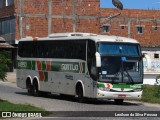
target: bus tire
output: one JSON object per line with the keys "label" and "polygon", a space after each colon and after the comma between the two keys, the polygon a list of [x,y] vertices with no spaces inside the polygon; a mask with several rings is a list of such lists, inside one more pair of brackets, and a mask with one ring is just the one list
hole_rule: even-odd
{"label": "bus tire", "polygon": [[27,78],[26,85],[27,91],[29,95],[33,95],[33,84],[32,86],[31,82],[29,78]]}
{"label": "bus tire", "polygon": [[84,103],[86,100],[83,95],[83,89],[81,84],[78,84],[76,88],[76,92],[77,94],[78,100],[80,103]]}
{"label": "bus tire", "polygon": [[33,95],[37,97],[41,96],[41,92],[40,92],[38,87],[38,83],[35,79],[35,81],[33,81]]}
{"label": "bus tire", "polygon": [[120,105],[122,105],[124,100],[125,99],[115,99],[114,102],[115,100],[115,104]]}

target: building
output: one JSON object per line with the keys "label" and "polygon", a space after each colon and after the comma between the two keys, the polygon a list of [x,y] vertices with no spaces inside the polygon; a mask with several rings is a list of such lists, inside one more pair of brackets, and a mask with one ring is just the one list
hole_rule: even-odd
{"label": "building", "polygon": [[[99,0],[77,0],[77,2],[74,0],[1,0],[0,3],[0,13],[1,27],[2,31],[0,32],[0,36],[5,38],[6,39],[7,37],[7,42],[13,44],[17,42],[15,41],[27,36],[35,36],[42,37],[54,32],[65,32],[80,31],[87,32],[98,33],[99,25],[99,19],[97,19],[97,15],[100,10],[100,4]],[[5,2],[8,1],[8,3]],[[72,5],[74,4],[75,6]],[[5,27],[7,26],[8,28]]]}
{"label": "building", "polygon": [[101,14],[102,16],[106,16],[106,18],[101,18],[100,22],[102,26],[102,34],[115,35],[123,36],[127,37],[127,36],[138,40],[140,43],[142,47],[142,50],[145,55],[144,62],[144,80],[145,78],[144,84],[150,84],[154,85],[157,76],[160,75],[160,28],[160,10],[135,10],[125,9],[122,11],[118,11],[121,12],[121,15],[117,16],[111,20],[105,19],[109,16],[113,16],[111,15],[117,14],[117,10],[113,9],[99,9],[101,10]]}
{"label": "building", "polygon": [[[15,25],[15,21],[13,13],[14,13],[13,2],[15,1],[9,0],[8,0],[7,4],[5,0],[1,0],[0,3],[0,51],[7,50],[5,51],[9,51],[10,55],[7,56],[12,60],[12,61],[10,65],[9,66],[8,72],[9,71],[13,71],[13,69],[15,58],[15,50],[13,46],[10,46],[15,43],[15,30],[14,32]],[[6,7],[7,6],[9,7]]]}
{"label": "building", "polygon": [[[12,44],[10,45],[15,45],[18,41],[21,38],[29,36],[36,37],[43,37],[49,34],[59,32],[88,32],[100,34],[113,35],[117,35],[121,36],[130,37],[138,40],[142,46],[143,53],[148,54],[151,60],[148,60],[148,56],[144,59],[145,67],[145,73],[148,74],[155,73],[155,69],[158,75],[160,73],[160,44],[159,40],[160,30],[160,10],[143,10],[125,9],[121,11],[117,9],[100,8],[100,0],[0,0],[0,37],[5,38],[6,42]],[[109,19],[110,16],[113,16],[117,14],[113,19]],[[154,78],[158,76],[154,74]],[[120,15],[117,13],[121,13]]]}

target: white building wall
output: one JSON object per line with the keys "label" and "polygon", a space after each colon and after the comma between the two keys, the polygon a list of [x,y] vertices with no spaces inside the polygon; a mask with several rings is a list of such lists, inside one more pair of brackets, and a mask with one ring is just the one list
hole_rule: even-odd
{"label": "white building wall", "polygon": [[160,51],[143,51],[141,52],[145,54],[145,57],[143,58],[144,74],[144,80],[143,84],[147,84],[154,85],[156,84],[156,77],[160,75]]}

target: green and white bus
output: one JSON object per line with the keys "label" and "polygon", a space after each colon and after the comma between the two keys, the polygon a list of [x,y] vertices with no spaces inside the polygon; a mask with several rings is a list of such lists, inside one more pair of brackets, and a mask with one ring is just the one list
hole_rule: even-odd
{"label": "green and white bus", "polygon": [[117,104],[122,104],[124,99],[140,99],[142,94],[143,74],[143,66],[141,50],[140,45],[136,40],[129,38],[114,36],[100,35],[88,33],[56,33],[44,38],[34,38],[30,37],[24,38],[20,40],[18,46],[17,69],[17,86],[28,90],[28,92],[38,96],[43,93],[57,93],[61,94],[72,95],[78,98],[81,103],[85,98],[108,99],[114,99]]}

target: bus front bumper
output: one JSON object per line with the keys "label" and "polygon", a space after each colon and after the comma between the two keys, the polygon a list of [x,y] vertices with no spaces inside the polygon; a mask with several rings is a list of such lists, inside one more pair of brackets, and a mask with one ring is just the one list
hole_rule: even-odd
{"label": "bus front bumper", "polygon": [[132,92],[114,92],[106,91],[102,91],[98,89],[97,92],[97,98],[100,99],[100,98],[105,99],[141,99],[142,95],[142,91]]}

